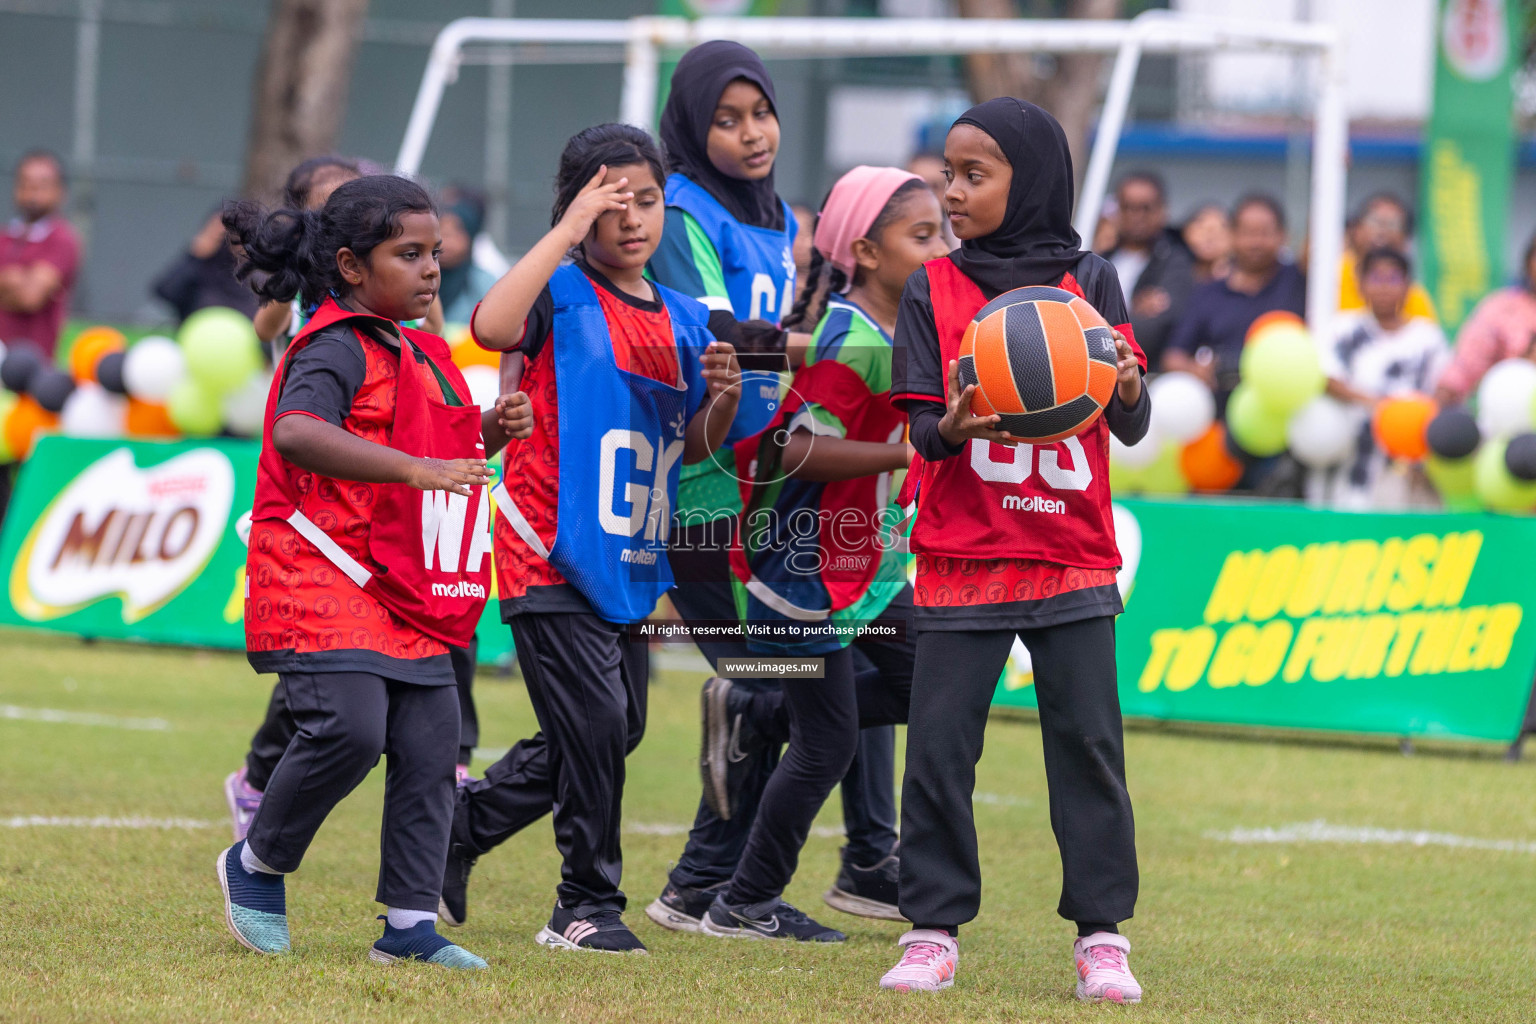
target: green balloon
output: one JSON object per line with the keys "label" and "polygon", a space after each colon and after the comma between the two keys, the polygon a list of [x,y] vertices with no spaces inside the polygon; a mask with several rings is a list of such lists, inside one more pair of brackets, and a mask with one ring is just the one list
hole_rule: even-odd
{"label": "green balloon", "polygon": [[1285,419],[1322,393],[1326,386],[1326,378],[1310,334],[1300,326],[1280,326],[1264,331],[1244,349],[1240,362],[1241,378],[1274,413]]}
{"label": "green balloon", "polygon": [[1181,446],[1175,441],[1165,441],[1155,461],[1143,471],[1146,492],[1154,494],[1183,494],[1189,492],[1190,486],[1183,473],[1180,463]]}
{"label": "green balloon", "polygon": [[1476,493],[1475,474],[1475,458],[1471,456],[1457,459],[1448,459],[1430,454],[1423,463],[1426,475],[1441,497],[1448,510],[1461,512],[1478,510],[1482,505]]}
{"label": "green balloon", "polygon": [[1510,474],[1504,461],[1507,440],[1496,439],[1485,442],[1472,459],[1475,490],[1484,506],[1490,510],[1528,513],[1536,508],[1536,481],[1522,481]]}
{"label": "green balloon", "polygon": [[188,379],[178,384],[172,391],[167,402],[167,414],[174,425],[185,435],[195,437],[211,436],[219,431],[222,422],[221,399],[200,386],[196,380]]}
{"label": "green balloon", "polygon": [[[6,420],[19,400],[17,395],[7,390],[0,389],[0,428],[2,428]],[[16,461],[17,456],[10,448],[6,440],[5,431],[0,429],[0,464]]]}
{"label": "green balloon", "polygon": [[1227,425],[1230,436],[1242,450],[1255,457],[1269,457],[1284,451],[1287,445],[1287,416],[1276,412],[1261,399],[1259,392],[1244,381],[1231,393],[1226,410]]}
{"label": "green balloon", "polygon": [[1134,494],[1143,492],[1146,488],[1145,476],[1148,471],[1144,468],[1127,467],[1123,462],[1112,457],[1109,461],[1108,477],[1111,492],[1115,494]]}
{"label": "green balloon", "polygon": [[261,349],[252,322],[238,311],[222,307],[208,307],[194,313],[184,321],[178,335],[189,376],[211,394],[221,397],[245,383],[262,365]]}

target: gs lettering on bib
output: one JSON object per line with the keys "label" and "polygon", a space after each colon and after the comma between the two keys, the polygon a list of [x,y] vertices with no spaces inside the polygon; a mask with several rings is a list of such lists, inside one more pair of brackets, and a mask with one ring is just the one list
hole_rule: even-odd
{"label": "gs lettering on bib", "polygon": [[655,285],[666,307],[677,352],[678,379],[666,383],[618,367],[609,328],[594,287],[578,266],[557,269],[549,283],[556,310],[551,335],[557,394],[560,481],[554,542],[548,548],[504,486],[495,491],[497,508],[524,543],[578,589],[601,618],[618,624],[645,618],[673,582],[666,550],[688,424],[705,396],[700,357],[713,339],[707,328],[707,311],[702,305],[660,285]]}

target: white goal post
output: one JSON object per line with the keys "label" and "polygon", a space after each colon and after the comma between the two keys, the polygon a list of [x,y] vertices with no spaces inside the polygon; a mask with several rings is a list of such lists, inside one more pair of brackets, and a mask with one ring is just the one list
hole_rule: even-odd
{"label": "white goal post", "polygon": [[1086,242],[1091,238],[1102,206],[1141,55],[1220,52],[1234,50],[1277,50],[1316,55],[1319,69],[1313,127],[1309,231],[1307,320],[1315,338],[1325,338],[1337,303],[1335,289],[1342,253],[1348,137],[1342,38],[1331,26],[1309,23],[1251,22],[1191,17],[1154,9],[1129,20],[1017,19],[1011,20],[863,18],[716,18],[638,17],[626,20],[586,20],[463,18],[447,24],[434,42],[395,165],[400,173],[417,174],[447,86],[455,78],[466,44],[568,44],[622,47],[625,66],[619,119],[650,129],[654,127],[661,50],[682,51],[710,39],[732,39],[772,58],[1026,52],[1116,54],[1073,223]]}

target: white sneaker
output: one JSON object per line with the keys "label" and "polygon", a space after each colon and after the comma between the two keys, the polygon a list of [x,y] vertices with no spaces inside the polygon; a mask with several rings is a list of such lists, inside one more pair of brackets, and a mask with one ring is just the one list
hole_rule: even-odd
{"label": "white sneaker", "polygon": [[1143,990],[1130,971],[1127,960],[1130,942],[1118,933],[1097,932],[1075,940],[1074,957],[1077,977],[1076,998],[1090,1002],[1140,1003]]}
{"label": "white sneaker", "polygon": [[938,991],[951,986],[957,969],[959,953],[957,939],[943,931],[920,929],[906,932],[897,942],[903,949],[901,960],[881,978],[879,987],[901,992],[915,991]]}

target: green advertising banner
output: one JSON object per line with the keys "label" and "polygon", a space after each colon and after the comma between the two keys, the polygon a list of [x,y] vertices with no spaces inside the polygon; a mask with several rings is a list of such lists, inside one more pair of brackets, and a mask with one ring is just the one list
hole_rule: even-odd
{"label": "green advertising banner", "polygon": [[[1116,503],[1115,522],[1124,562],[1120,583],[1127,607],[1118,624],[1117,651],[1123,711],[1131,717],[1271,727],[1510,741],[1522,719],[1536,666],[1536,621],[1526,622],[1525,604],[1536,591],[1536,518],[1465,514],[1378,514],[1329,512],[1291,504],[1147,500]],[[48,436],[23,467],[0,533],[0,622],[84,636],[242,649],[245,549],[237,524],[252,502],[258,444],[232,440],[157,442],[88,440]],[[998,704],[1033,707],[1034,695],[1027,651],[1019,645],[998,690]],[[492,598],[479,632],[481,662],[495,661],[511,647]]]}
{"label": "green advertising banner", "polygon": [[[0,623],[51,629],[84,636],[244,650],[243,608],[246,549],[236,525],[252,506],[259,443],[224,439],[161,442],[93,440],[47,435],[22,467],[0,533],[0,565],[6,573],[0,599]],[[478,630],[481,662],[493,662],[510,650],[510,632],[501,624],[493,596]]]}
{"label": "green advertising banner", "polygon": [[1456,328],[1481,298],[1503,282],[1505,234],[1514,155],[1513,73],[1519,57],[1518,5],[1507,0],[1439,0],[1435,30],[1436,58],[1433,103],[1422,167],[1421,187],[1423,279],[1448,330]]}
{"label": "green advertising banner", "polygon": [[[1122,710],[1128,717],[1413,736],[1512,741],[1520,726],[1536,669],[1536,622],[1527,622],[1524,607],[1536,582],[1536,519],[1475,514],[1383,514],[1332,512],[1291,505],[1229,501],[1127,501],[1116,505],[1115,523],[1124,561],[1120,582],[1127,604],[1116,629]],[[998,691],[998,704],[1035,707],[1027,654],[1020,646]]]}

